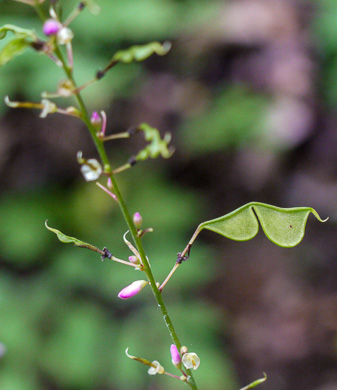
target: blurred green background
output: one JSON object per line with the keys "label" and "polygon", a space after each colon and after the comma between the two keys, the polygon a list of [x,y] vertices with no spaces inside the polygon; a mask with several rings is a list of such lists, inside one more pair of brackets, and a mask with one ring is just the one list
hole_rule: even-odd
{"label": "blurred green background", "polygon": [[[261,234],[247,243],[233,242],[204,231],[192,249],[190,260],[181,267],[163,293],[181,341],[201,357],[201,365],[195,376],[201,389],[236,390],[267,372],[268,380],[260,389],[283,390],[333,390],[337,388],[337,210],[337,134],[336,130],[337,68],[337,5],[335,0],[242,0],[222,1],[163,0],[100,0],[101,14],[93,17],[86,9],[72,24],[76,81],[81,85],[106,65],[115,51],[155,40],[173,42],[172,50],[164,57],[153,56],[141,64],[118,65],[101,81],[83,91],[89,110],[105,110],[108,117],[108,134],[121,131],[143,122],[170,132],[176,151],[170,160],[147,161],[118,176],[119,183],[132,212],[141,212],[145,226],[155,230],[143,238],[157,281],[163,280],[200,222],[214,218],[254,200],[285,207],[311,206],[330,221],[323,225],[310,217],[304,241],[294,249],[277,248]],[[107,246],[116,256],[126,259],[130,254],[121,237],[127,229],[114,202],[92,183],[84,183],[75,156],[80,149],[88,157],[97,157],[89,136],[79,121],[55,115],[40,120],[37,112],[11,109],[0,103],[0,341],[7,350],[0,360],[0,390],[119,390],[130,389],[173,390],[184,386],[169,377],[147,375],[147,368],[126,358],[125,349],[134,355],[161,362],[172,373],[169,350],[171,342],[149,289],[127,301],[118,300],[117,293],[141,275],[82,249],[60,243],[44,226],[44,221],[70,235],[101,247]],[[48,59],[29,50],[0,69],[0,101],[7,94],[11,99],[39,101],[41,91],[54,92],[63,73]],[[29,7],[11,0],[0,1],[0,25],[10,23],[37,30],[42,38],[40,21]],[[143,145],[141,137],[109,143],[108,150],[115,167],[121,165]],[[63,0],[65,17],[78,2]]]}

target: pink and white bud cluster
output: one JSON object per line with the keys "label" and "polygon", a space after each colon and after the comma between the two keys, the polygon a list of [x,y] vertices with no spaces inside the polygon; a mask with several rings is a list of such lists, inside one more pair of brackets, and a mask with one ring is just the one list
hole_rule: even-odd
{"label": "pink and white bud cluster", "polygon": [[57,42],[61,45],[66,45],[64,44],[70,43],[74,36],[73,32],[67,27],[65,27],[58,21],[54,19],[49,19],[44,23],[43,28],[43,33],[47,36],[56,36],[57,40]]}
{"label": "pink and white bud cluster", "polygon": [[122,299],[128,299],[139,293],[148,283],[147,281],[143,280],[139,280],[135,281],[128,286],[123,289],[119,292],[118,297]]}

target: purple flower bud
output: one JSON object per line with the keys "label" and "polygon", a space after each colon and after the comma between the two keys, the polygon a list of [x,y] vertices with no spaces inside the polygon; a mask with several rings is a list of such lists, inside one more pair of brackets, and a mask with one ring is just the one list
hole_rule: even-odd
{"label": "purple flower bud", "polygon": [[178,350],[175,344],[172,344],[170,349],[172,360],[173,365],[177,367],[178,369],[181,365],[181,358]]}
{"label": "purple flower bud", "polygon": [[127,299],[132,297],[140,292],[148,283],[147,281],[143,280],[139,280],[134,282],[120,291],[118,295],[119,298],[123,299]]}
{"label": "purple flower bud", "polygon": [[113,186],[110,176],[107,181],[107,185],[110,190],[114,189],[113,188]]}
{"label": "purple flower bud", "polygon": [[102,122],[102,120],[99,114],[98,114],[95,110],[92,114],[90,121],[94,126],[100,127]]}
{"label": "purple flower bud", "polygon": [[136,212],[133,217],[133,221],[136,227],[136,228],[140,228],[142,224],[142,218],[139,212]]}
{"label": "purple flower bud", "polygon": [[46,36],[56,35],[62,27],[62,25],[57,21],[53,19],[49,19],[44,23],[43,27],[43,31]]}

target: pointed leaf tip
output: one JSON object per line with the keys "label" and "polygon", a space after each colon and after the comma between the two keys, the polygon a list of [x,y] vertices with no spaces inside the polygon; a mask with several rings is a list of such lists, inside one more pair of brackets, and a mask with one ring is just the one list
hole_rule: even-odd
{"label": "pointed leaf tip", "polygon": [[50,231],[56,234],[58,239],[62,242],[65,243],[72,243],[76,246],[83,248],[89,249],[98,253],[102,254],[102,251],[96,247],[92,245],[82,241],[70,236],[65,235],[65,234],[58,230],[50,227],[49,227],[47,223],[48,221],[47,219],[45,222],[45,227]]}
{"label": "pointed leaf tip", "polygon": [[240,241],[245,241],[254,238],[258,232],[260,224],[264,232],[269,239],[277,245],[290,248],[295,246],[300,243],[304,236],[307,218],[311,212],[321,223],[327,220],[322,220],[316,211],[309,207],[283,208],[257,202],[252,202],[241,207],[234,211],[219,218],[205,222],[199,225],[199,230],[206,229],[213,231],[230,239]]}
{"label": "pointed leaf tip", "polygon": [[241,390],[248,390],[254,388],[260,384],[266,381],[267,379],[267,375],[264,373],[263,372],[264,378],[261,378],[244,387],[244,388],[239,389]]}

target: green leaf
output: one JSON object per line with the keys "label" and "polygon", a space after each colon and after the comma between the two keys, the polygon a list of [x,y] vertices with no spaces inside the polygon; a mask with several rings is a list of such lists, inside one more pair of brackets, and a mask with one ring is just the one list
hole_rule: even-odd
{"label": "green leaf", "polygon": [[24,29],[14,25],[9,24],[3,25],[5,26],[0,27],[0,39],[2,39],[6,37],[7,32],[11,31],[15,34],[17,38],[30,38],[35,41],[37,39],[36,35],[33,30]]}
{"label": "green leaf", "polygon": [[30,42],[28,41],[24,38],[17,38],[8,42],[3,48],[0,53],[0,66],[5,64],[15,57],[16,56],[20,55],[29,45],[30,47]]}
{"label": "green leaf", "polygon": [[241,390],[246,390],[254,388],[260,384],[266,381],[267,377],[267,376],[264,372],[264,378],[259,379],[246,386],[245,387],[240,389]]}
{"label": "green leaf", "polygon": [[83,248],[89,249],[98,253],[103,254],[103,252],[96,247],[90,244],[84,242],[73,237],[68,236],[56,229],[52,228],[47,225],[47,220],[45,223],[46,228],[56,234],[59,240],[64,243],[72,243],[76,246]]}
{"label": "green leaf", "polygon": [[161,56],[166,54],[170,49],[172,45],[168,42],[164,42],[162,45],[158,42],[154,42],[144,45],[140,45],[133,46],[125,50],[119,51],[113,56],[112,61],[115,62],[120,62],[128,64],[133,61],[142,61],[150,57],[154,53]]}
{"label": "green leaf", "polygon": [[199,233],[203,229],[208,229],[233,240],[244,241],[254,238],[258,232],[260,224],[264,232],[269,239],[277,245],[284,247],[293,247],[300,243],[304,236],[306,223],[309,214],[313,213],[320,222],[324,222],[315,210],[309,207],[283,208],[257,202],[253,202],[243,206],[236,210],[219,218],[205,222],[199,225],[198,229]]}
{"label": "green leaf", "polygon": [[136,159],[138,161],[142,161],[148,158],[157,158],[160,154],[164,158],[169,158],[173,154],[174,150],[173,148],[169,148],[168,145],[171,139],[171,135],[168,133],[166,133],[163,139],[160,137],[160,133],[157,129],[152,127],[145,123],[142,123],[137,130],[143,132],[145,139],[149,144],[137,154]]}

